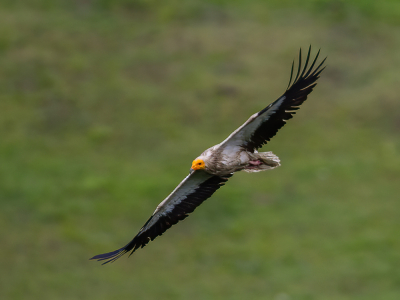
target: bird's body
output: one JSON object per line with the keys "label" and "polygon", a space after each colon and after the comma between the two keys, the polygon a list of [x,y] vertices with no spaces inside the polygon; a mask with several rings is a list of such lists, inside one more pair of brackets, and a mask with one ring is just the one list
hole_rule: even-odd
{"label": "bird's body", "polygon": [[241,148],[240,146],[233,146],[226,143],[222,143],[209,148],[204,151],[199,157],[195,159],[191,170],[196,170],[196,161],[200,160],[204,161],[204,170],[209,173],[214,175],[223,176],[240,171],[253,172],[257,172],[275,168],[281,165],[278,157],[271,152],[258,153],[257,151],[251,152]]}
{"label": "bird's body", "polygon": [[206,150],[192,162],[190,173],[174,190],[171,194],[160,203],[150,218],[140,230],[138,234],[125,246],[115,251],[95,256],[92,259],[108,262],[114,261],[131,250],[131,254],[140,247],[144,247],[149,241],[164,233],[168,228],[187,217],[194,209],[207,199],[219,188],[237,171],[257,172],[275,168],[281,165],[279,158],[271,152],[259,153],[257,150],[267,143],[295,112],[306,99],[308,94],[312,91],[323,68],[324,59],[318,66],[314,68],[318,57],[318,53],[308,69],[311,48],[310,46],[304,68],[301,67],[301,50],[299,57],[299,64],[297,74],[292,84],[294,62],[292,66],[291,76],[287,90],[282,96],[259,112],[253,115],[240,127],[222,142]]}

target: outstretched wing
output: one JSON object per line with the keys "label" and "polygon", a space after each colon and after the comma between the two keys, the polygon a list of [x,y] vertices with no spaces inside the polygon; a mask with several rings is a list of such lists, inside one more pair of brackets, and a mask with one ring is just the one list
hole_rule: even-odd
{"label": "outstretched wing", "polygon": [[246,149],[248,151],[253,152],[268,142],[276,134],[279,129],[285,125],[286,121],[292,118],[298,108],[307,98],[308,94],[310,94],[315,86],[320,74],[324,69],[323,65],[326,58],[316,67],[315,66],[320,52],[319,50],[310,67],[308,67],[310,61],[311,45],[303,68],[302,67],[301,48],[299,54],[299,63],[296,76],[292,84],[294,65],[294,60],[292,66],[291,75],[287,89],[284,94],[275,101],[259,112],[253,115],[240,127],[225,140],[221,144],[226,147],[238,147]]}
{"label": "outstretched wing", "polygon": [[125,246],[117,250],[108,253],[97,255],[91,258],[100,261],[106,260],[103,264],[114,261],[131,250],[131,254],[140,247],[144,247],[148,242],[153,240],[158,236],[162,234],[173,225],[186,218],[188,214],[194,211],[197,206],[207,199],[229,179],[233,175],[218,176],[207,173],[202,170],[197,170],[188,175],[165,200],[160,203],[148,221],[144,225],[136,236]]}

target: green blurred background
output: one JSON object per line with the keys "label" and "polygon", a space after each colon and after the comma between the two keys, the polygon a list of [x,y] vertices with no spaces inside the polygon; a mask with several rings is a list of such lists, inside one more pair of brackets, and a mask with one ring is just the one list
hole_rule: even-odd
{"label": "green blurred background", "polygon": [[[400,84],[400,2],[396,0],[369,1],[309,0],[298,1],[190,0],[115,0],[54,0],[2,1],[0,8],[0,299],[7,299],[300,299],[400,299]],[[187,174],[192,160],[205,149],[225,138],[251,115],[279,97],[287,87],[291,63],[300,48],[306,49],[310,44],[328,58],[326,67],[315,90],[297,114],[263,150],[273,150],[282,160],[282,166],[276,170],[255,174],[237,174],[220,190],[187,219],[130,257],[105,266],[88,260],[91,256],[121,247],[134,236],[158,204]]]}

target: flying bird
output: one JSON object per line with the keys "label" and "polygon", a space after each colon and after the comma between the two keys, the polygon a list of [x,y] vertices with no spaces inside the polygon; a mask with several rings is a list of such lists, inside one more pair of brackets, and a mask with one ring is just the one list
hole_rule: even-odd
{"label": "flying bird", "polygon": [[279,129],[285,125],[286,121],[292,118],[298,108],[312,91],[320,74],[324,69],[323,65],[326,58],[316,66],[320,51],[319,51],[309,67],[311,47],[310,45],[304,66],[302,66],[301,48],[299,54],[299,61],[296,75],[293,81],[294,69],[294,60],[292,64],[289,84],[284,94],[259,112],[254,114],[241,126],[220,143],[206,150],[192,162],[189,175],[159,204],[152,215],[132,240],[122,248],[108,253],[97,255],[90,259],[101,261],[105,264],[114,261],[126,253],[131,251],[130,255],[139,248],[144,246],[162,234],[173,225],[184,219],[217,190],[226,183],[231,176],[237,171],[257,172],[275,168],[281,165],[279,158],[271,152],[259,153],[257,150],[269,142]]}

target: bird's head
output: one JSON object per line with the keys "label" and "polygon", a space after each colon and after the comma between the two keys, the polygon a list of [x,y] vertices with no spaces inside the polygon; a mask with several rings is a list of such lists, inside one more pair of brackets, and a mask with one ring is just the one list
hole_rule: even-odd
{"label": "bird's head", "polygon": [[192,172],[196,170],[198,170],[205,169],[206,168],[205,163],[205,161],[201,158],[196,158],[192,163],[191,169],[190,171]]}

